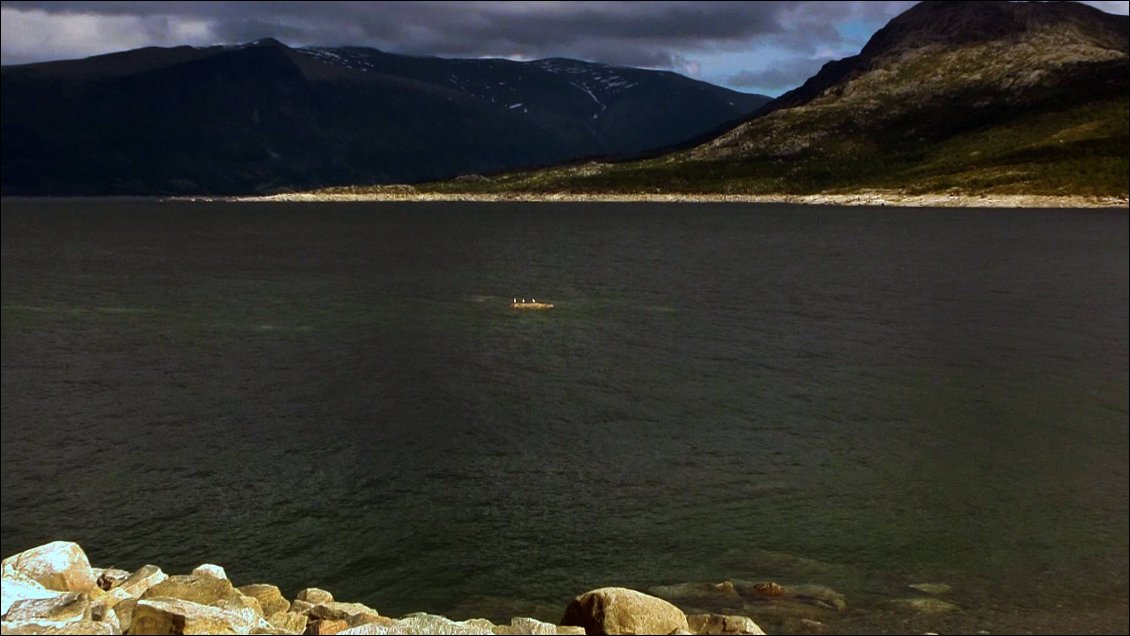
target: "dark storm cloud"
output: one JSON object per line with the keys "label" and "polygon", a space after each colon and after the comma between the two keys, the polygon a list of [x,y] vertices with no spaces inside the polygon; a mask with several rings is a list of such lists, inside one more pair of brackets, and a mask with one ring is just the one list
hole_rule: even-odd
{"label": "dark storm cloud", "polygon": [[[799,85],[825,62],[856,53],[877,28],[915,3],[911,1],[877,2],[367,2],[78,2],[4,1],[0,52],[4,64],[71,58],[146,46],[232,44],[273,36],[293,46],[370,46],[397,53],[466,57],[506,57],[514,59],[570,57],[613,64],[669,69],[718,83],[769,93]],[[1126,13],[1127,2],[1092,2],[1105,10]]]}
{"label": "dark storm cloud", "polygon": [[678,57],[698,51],[733,48],[754,38],[772,38],[787,46],[810,47],[814,38],[833,43],[841,38],[833,23],[849,13],[890,13],[890,3],[756,2],[316,2],[6,2],[4,6],[21,10],[38,10],[53,15],[132,16],[145,21],[191,19],[207,24],[216,42],[241,42],[267,36],[283,37],[295,45],[368,45],[400,52],[471,56],[492,55],[535,57],[576,56],[612,63],[673,66]]}

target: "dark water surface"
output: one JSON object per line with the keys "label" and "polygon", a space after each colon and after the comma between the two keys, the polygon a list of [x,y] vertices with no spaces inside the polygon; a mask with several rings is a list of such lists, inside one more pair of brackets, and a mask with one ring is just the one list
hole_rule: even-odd
{"label": "dark water surface", "polygon": [[[1128,220],[1124,211],[954,210],[667,204],[271,204],[4,201],[2,219],[2,554],[58,538],[79,541],[97,564],[134,568],[150,561],[177,572],[207,561],[223,564],[237,584],[268,580],[292,592],[312,584],[394,615],[416,610],[504,618],[519,612],[556,620],[572,595],[595,587],[744,579],[828,585],[845,594],[851,611],[836,630],[1128,630]],[[919,582],[947,582],[960,612],[919,619],[887,604]],[[556,303],[548,313],[514,313],[506,307],[513,295]]]}

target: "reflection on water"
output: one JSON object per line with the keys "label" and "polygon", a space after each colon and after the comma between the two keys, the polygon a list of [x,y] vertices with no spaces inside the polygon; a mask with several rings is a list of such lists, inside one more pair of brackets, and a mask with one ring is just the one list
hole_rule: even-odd
{"label": "reflection on water", "polygon": [[[272,581],[289,593],[313,584],[391,615],[419,610],[501,618],[527,613],[555,621],[572,595],[604,584],[647,588],[722,581],[826,586],[846,598],[846,608],[810,610],[837,631],[1127,631],[1127,218],[1125,212],[853,209],[734,205],[415,204],[251,205],[123,202],[4,203],[3,217],[2,377],[3,555],[59,537],[80,541],[96,563],[132,568],[151,561],[178,572],[204,561],[222,563],[237,582]],[[742,597],[747,611],[779,630],[805,629],[760,600]],[[512,296],[546,298],[556,309],[526,314],[506,308]],[[928,616],[898,600],[936,598],[958,609]],[[727,609],[737,600],[681,600],[688,607]],[[950,591],[933,598],[908,585],[944,582]]]}

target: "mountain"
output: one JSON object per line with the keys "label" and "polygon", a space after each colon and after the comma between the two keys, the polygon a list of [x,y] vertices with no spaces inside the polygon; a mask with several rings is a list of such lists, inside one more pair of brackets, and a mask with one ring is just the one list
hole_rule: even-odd
{"label": "mountain", "polygon": [[587,156],[626,157],[691,138],[742,118],[768,102],[770,98],[736,92],[670,73],[559,59],[519,62],[496,59],[448,59],[395,55],[368,48],[290,48],[271,38],[239,46],[147,48],[78,60],[3,67],[0,118],[3,169],[0,184],[4,195],[145,194],[244,194],[354,183],[412,182],[544,165]]}
{"label": "mountain", "polygon": [[861,189],[897,189],[912,193],[953,191],[990,193],[1126,195],[1130,152],[1128,94],[1128,20],[1075,2],[929,2],[918,3],[876,33],[858,55],[829,63],[801,86],[764,106],[743,123],[717,137],[650,160],[615,164],[590,164],[498,178],[480,189],[546,191],[777,193],[848,192]]}

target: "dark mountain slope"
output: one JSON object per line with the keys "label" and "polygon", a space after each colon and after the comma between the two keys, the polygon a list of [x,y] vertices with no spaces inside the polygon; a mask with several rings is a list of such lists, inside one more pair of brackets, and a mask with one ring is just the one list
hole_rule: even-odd
{"label": "dark mountain slope", "polygon": [[563,60],[522,63],[499,60],[451,60],[393,55],[370,49],[291,49],[271,39],[236,47],[142,49],[80,60],[9,67],[2,69],[2,185],[4,194],[232,194],[266,192],[350,183],[409,182],[546,164],[587,156],[626,156],[688,138],[756,110],[768,98],[738,93],[672,74]]}
{"label": "dark mountain slope", "polygon": [[703,145],[643,162],[581,167],[499,179],[492,187],[501,189],[638,191],[660,189],[706,192],[805,192],[881,188],[932,191],[954,188],[980,192],[1125,194],[1127,190],[1128,127],[1127,117],[1130,33],[1126,16],[1113,16],[1078,3],[922,2],[896,18],[874,35],[859,55],[828,64],[803,85],[762,108],[750,120]]}

